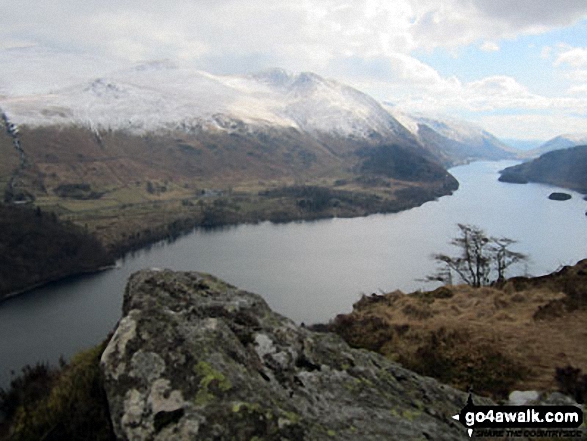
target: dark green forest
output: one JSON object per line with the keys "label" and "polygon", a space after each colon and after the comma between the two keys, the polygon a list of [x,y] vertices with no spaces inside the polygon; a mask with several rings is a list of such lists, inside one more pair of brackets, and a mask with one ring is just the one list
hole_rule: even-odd
{"label": "dark green forest", "polygon": [[31,208],[18,206],[0,204],[0,299],[10,293],[71,275],[95,270],[101,267],[113,264],[113,259],[99,242],[81,228],[72,224],[59,221],[54,214]]}

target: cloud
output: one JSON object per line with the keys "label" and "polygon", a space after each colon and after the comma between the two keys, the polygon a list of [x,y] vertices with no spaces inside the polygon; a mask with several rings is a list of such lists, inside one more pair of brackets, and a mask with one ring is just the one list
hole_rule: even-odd
{"label": "cloud", "polygon": [[553,48],[549,46],[544,46],[541,51],[540,53],[540,57],[545,60],[550,59],[551,55],[552,57]]}
{"label": "cloud", "polygon": [[587,48],[574,48],[559,54],[555,62],[555,66],[559,66],[565,64],[575,68],[580,67],[587,67]]}
{"label": "cloud", "polygon": [[[270,0],[183,0],[169,1],[59,0],[48,2],[21,0],[13,7],[4,7],[0,19],[0,40],[6,45],[38,44],[82,54],[90,54],[133,62],[154,59],[168,58],[216,73],[240,73],[278,66],[294,71],[311,71],[345,81],[382,99],[405,100],[413,107],[448,110],[460,107],[473,111],[526,106],[533,109],[556,108],[575,108],[577,104],[573,99],[581,90],[579,81],[585,81],[587,70],[583,64],[585,48],[543,49],[542,56],[554,58],[556,66],[572,81],[566,98],[556,101],[534,94],[512,77],[494,76],[467,83],[449,74],[442,74],[413,54],[438,48],[453,50],[472,44],[484,51],[498,51],[502,40],[545,31],[574,23],[587,16],[587,2],[581,0],[517,0],[395,0],[284,0],[277,2]],[[51,84],[57,84],[59,80],[55,74]]]}
{"label": "cloud", "polygon": [[497,115],[489,115],[480,117],[476,122],[490,132],[497,134],[505,138],[532,139],[538,139],[547,140],[564,133],[581,133],[585,132],[585,118],[580,116],[570,115],[563,112],[556,112],[548,115],[535,114]]}
{"label": "cloud", "polygon": [[[587,95],[587,84],[581,84],[583,85],[574,86],[569,89],[569,94],[576,95]],[[587,77],[587,71],[585,77],[586,79]]]}
{"label": "cloud", "polygon": [[[83,2],[64,0],[49,2],[21,0],[18,7],[4,8],[0,28],[0,39],[33,41],[55,47],[68,47],[81,51],[98,51],[103,55],[123,56],[131,60],[167,57],[196,61],[211,56],[225,56],[228,60],[237,54],[266,54],[269,59],[280,60],[282,65],[305,64],[308,69],[323,65],[335,57],[368,57],[389,56],[395,53],[410,54],[413,50],[440,47],[452,48],[486,39],[485,49],[496,48],[490,44],[502,38],[572,23],[587,14],[587,4],[583,1],[559,0],[554,8],[551,2],[540,0],[521,0],[514,2],[507,0],[399,0],[392,2],[385,0],[347,0],[343,3],[336,0],[250,0],[246,2],[235,0],[178,0],[174,2],[128,0],[124,2],[88,0]],[[239,68],[235,59],[235,71]]]}
{"label": "cloud", "polygon": [[472,0],[473,4],[483,17],[492,20],[497,20],[505,24],[509,27],[529,30],[568,25],[585,16],[586,6],[584,0],[557,0],[555,4],[550,0]]}
{"label": "cloud", "polygon": [[585,93],[587,80],[587,48],[583,47],[575,47],[575,48],[564,45],[559,45],[558,50],[558,54],[553,64],[571,84],[567,91],[568,95],[572,96]]}
{"label": "cloud", "polygon": [[493,42],[487,41],[480,46],[480,49],[485,52],[496,52],[500,50],[500,46]]}
{"label": "cloud", "polygon": [[569,25],[587,16],[587,4],[582,0],[559,0],[554,8],[551,0],[520,0],[513,2],[509,0],[447,0],[440,2],[422,0],[411,2],[418,6],[413,31],[415,39],[419,47],[432,48],[441,47],[452,48],[470,44],[480,40],[495,41],[506,38],[514,38],[520,35],[541,33],[554,28]]}

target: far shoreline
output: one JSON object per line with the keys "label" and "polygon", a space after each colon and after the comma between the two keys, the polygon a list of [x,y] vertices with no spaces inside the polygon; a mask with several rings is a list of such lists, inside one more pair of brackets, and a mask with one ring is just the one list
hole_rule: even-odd
{"label": "far shoreline", "polygon": [[[399,208],[395,209],[383,210],[379,209],[371,210],[367,209],[357,213],[353,213],[349,210],[338,213],[332,210],[316,213],[309,212],[287,213],[280,213],[283,217],[276,218],[269,215],[251,219],[246,213],[239,219],[232,219],[225,222],[221,220],[211,225],[196,221],[177,231],[170,233],[167,228],[173,221],[168,224],[162,225],[160,231],[153,233],[142,241],[127,243],[115,243],[108,246],[109,254],[115,262],[135,252],[147,249],[155,244],[166,241],[171,242],[191,233],[198,229],[212,229],[228,227],[235,227],[241,225],[254,225],[266,222],[277,224],[285,224],[295,222],[307,222],[339,218],[356,218],[365,217],[377,214],[388,214],[401,212],[416,208],[428,202],[434,201],[441,197],[453,195],[455,189],[439,196],[434,194],[432,198],[424,200],[416,200],[413,204],[403,205],[405,202],[398,201]],[[27,286],[0,296],[0,308],[4,302],[47,285],[74,277],[97,273],[117,268],[115,263],[110,265],[102,266],[53,278]]]}

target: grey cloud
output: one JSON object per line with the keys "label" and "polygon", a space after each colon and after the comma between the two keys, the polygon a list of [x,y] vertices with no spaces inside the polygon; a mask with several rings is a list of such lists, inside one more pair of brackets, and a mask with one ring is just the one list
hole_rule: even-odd
{"label": "grey cloud", "polygon": [[269,67],[283,65],[274,55],[261,53],[238,54],[231,53],[227,54],[217,55],[212,54],[204,56],[196,62],[198,68],[214,74],[245,74],[260,71]]}
{"label": "grey cloud", "polygon": [[587,2],[583,0],[474,0],[472,1],[476,8],[489,18],[493,18],[510,23],[516,26],[557,26],[570,24],[587,15]]}
{"label": "grey cloud", "polygon": [[380,57],[374,58],[363,58],[357,56],[347,57],[335,58],[330,61],[326,70],[334,76],[351,78],[356,79],[364,79],[378,81],[388,81],[391,79],[393,72],[391,61],[389,58]]}

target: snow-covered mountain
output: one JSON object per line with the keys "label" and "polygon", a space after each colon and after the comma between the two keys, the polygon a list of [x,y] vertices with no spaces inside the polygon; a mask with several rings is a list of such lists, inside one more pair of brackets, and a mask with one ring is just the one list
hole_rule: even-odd
{"label": "snow-covered mountain", "polygon": [[316,132],[324,134],[367,139],[377,136],[384,138],[412,137],[377,101],[355,89],[311,73],[291,74],[278,69],[247,76],[219,76],[188,68],[182,68],[167,62],[155,62],[116,72],[82,83],[41,94],[9,95],[0,99],[0,105],[14,123],[32,126],[63,125],[75,124],[98,129],[127,129],[133,132],[203,128],[227,130],[234,124],[246,124],[254,129],[262,127],[294,128],[304,132]]}
{"label": "snow-covered mountain", "polygon": [[537,157],[541,155],[550,151],[559,150],[577,146],[582,145],[587,145],[587,132],[582,133],[564,134],[551,139],[536,149],[527,152],[527,157]]}
{"label": "snow-covered mountain", "polygon": [[[5,112],[13,123],[31,127],[64,126],[86,127],[96,132],[103,130],[121,130],[135,134],[174,132],[198,133],[202,131],[252,133],[285,130],[293,130],[317,140],[324,137],[354,142],[401,144],[448,165],[479,159],[499,159],[510,156],[507,146],[479,127],[458,120],[408,114],[394,107],[382,105],[371,97],[349,86],[308,72],[293,74],[280,69],[273,69],[249,75],[215,75],[166,61],[156,61],[123,69],[115,62],[86,57],[71,70],[67,68],[70,55],[36,47],[0,51],[0,109]],[[46,80],[34,84],[33,78],[50,72]],[[91,76],[96,71],[100,77]]]}
{"label": "snow-covered mountain", "polygon": [[482,128],[468,122],[444,116],[433,116],[406,112],[386,103],[385,108],[404,126],[413,134],[424,147],[428,149],[447,165],[469,162],[480,159],[503,159],[515,156],[515,150],[501,141],[493,135]]}

